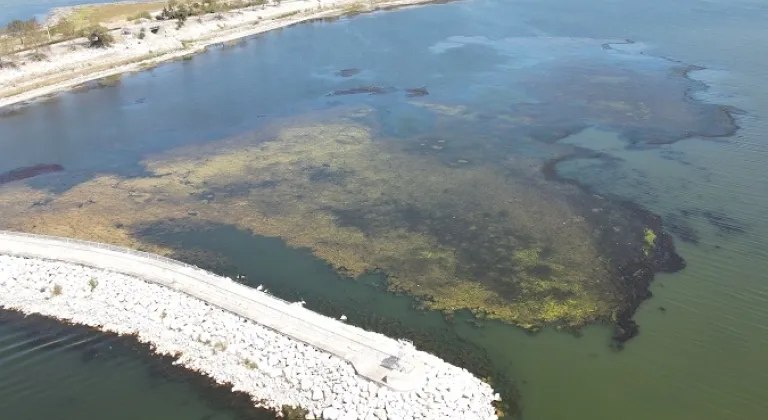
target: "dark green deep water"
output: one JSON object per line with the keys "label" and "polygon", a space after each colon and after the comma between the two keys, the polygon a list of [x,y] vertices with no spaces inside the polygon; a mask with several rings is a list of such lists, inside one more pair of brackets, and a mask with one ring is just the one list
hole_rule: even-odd
{"label": "dark green deep water", "polygon": [[[226,256],[226,262],[212,267],[225,274],[245,273],[249,281],[287,298],[303,298],[314,308],[335,315],[344,313],[355,323],[399,335],[412,335],[467,364],[484,364],[516,384],[524,419],[768,419],[768,311],[768,223],[763,213],[768,204],[765,168],[768,158],[768,89],[764,82],[768,60],[768,7],[760,0],[660,2],[580,0],[506,1],[476,0],[363,16],[336,22],[301,25],[250,39],[235,47],[214,49],[188,62],[166,64],[151,71],[124,77],[117,86],[61,95],[0,119],[0,172],[42,162],[64,165],[66,176],[25,180],[31,186],[61,191],[98,174],[142,175],[141,160],[182,145],[208,142],[255,130],[278,118],[310,116],[319,111],[367,105],[376,111],[363,120],[382,138],[410,141],[428,136],[446,136],[457,146],[445,152],[451,158],[467,153],[488,162],[518,153],[543,159],[553,156],[549,143],[602,153],[600,158],[572,160],[559,165],[561,175],[574,178],[599,192],[631,199],[663,217],[689,267],[678,274],[658,276],[652,287],[654,295],[635,315],[642,332],[621,353],[609,350],[610,328],[591,325],[578,336],[547,330],[532,337],[512,327],[491,323],[477,329],[462,316],[447,324],[439,314],[413,311],[411,299],[382,293],[378,276],[368,276],[355,283],[338,278],[330,268],[307,251],[287,249],[278,239],[254,238],[224,224],[205,232],[168,233],[158,225],[137,228],[137,235],[184,250],[204,249]],[[26,325],[0,324],[0,411],[2,418],[35,419],[105,418],[222,419],[243,416],[189,381],[162,379],[148,362],[130,350],[87,352],[80,346],[47,346],[45,336]],[[425,86],[429,103],[463,107],[481,117],[440,124],[433,111],[409,103],[402,90]],[[648,116],[641,124],[611,107],[588,107],[598,101],[643,103]],[[327,97],[328,92],[362,86],[394,87],[390,94]],[[633,79],[630,89],[613,90],[603,83],[597,91],[588,83],[593,77]],[[529,117],[527,126],[499,125],[499,114]],[[345,67],[363,70],[349,79],[333,75]],[[707,68],[686,73],[689,65]],[[87,336],[97,344],[109,339]]]}

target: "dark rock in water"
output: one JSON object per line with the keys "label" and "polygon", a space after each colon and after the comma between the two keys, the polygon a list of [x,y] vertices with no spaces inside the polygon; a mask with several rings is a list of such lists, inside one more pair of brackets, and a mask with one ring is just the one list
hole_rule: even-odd
{"label": "dark rock in water", "polygon": [[11,170],[0,174],[0,185],[11,182],[25,179],[48,173],[63,171],[64,169],[61,165],[55,164],[40,164],[32,166],[24,167]]}
{"label": "dark rock in water", "polygon": [[424,87],[420,88],[418,88],[406,89],[406,96],[410,98],[411,97],[418,97],[425,96],[429,95],[429,94],[428,90]]}
{"label": "dark rock in water", "polygon": [[368,94],[372,95],[389,93],[394,91],[395,89],[390,87],[368,86],[359,86],[361,87],[349,88],[351,89],[338,90],[331,93],[327,96],[353,95],[358,94]]}
{"label": "dark rock in water", "polygon": [[361,71],[360,69],[354,68],[350,68],[348,69],[343,69],[337,72],[336,71],[336,76],[343,77],[351,77],[360,73]]}

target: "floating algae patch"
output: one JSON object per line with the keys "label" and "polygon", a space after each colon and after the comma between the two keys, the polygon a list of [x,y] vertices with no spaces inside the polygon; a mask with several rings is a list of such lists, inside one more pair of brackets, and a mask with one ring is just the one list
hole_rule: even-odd
{"label": "floating algae patch", "polygon": [[0,173],[0,185],[11,182],[25,179],[48,173],[63,171],[64,169],[61,165],[55,164],[40,164],[16,169]]}
{"label": "floating algae patch", "polygon": [[[131,234],[130,227],[174,218],[179,228],[205,221],[224,223],[261,235],[279,237],[292,247],[303,247],[351,278],[376,270],[387,274],[389,290],[417,296],[425,307],[450,312],[464,309],[533,330],[551,324],[575,328],[593,321],[617,322],[633,312],[637,302],[633,277],[620,275],[627,262],[641,262],[652,256],[646,249],[644,224],[619,206],[582,193],[578,188],[547,182],[542,178],[510,176],[509,168],[481,164],[450,166],[435,158],[405,152],[398,143],[373,141],[368,129],[340,119],[337,123],[282,127],[266,141],[245,136],[201,147],[183,149],[143,163],[150,176],[133,178],[97,177],[57,195],[49,194],[46,206],[32,206],[41,193],[31,194],[26,204],[22,188],[0,190],[0,210],[9,215],[2,223],[9,228],[86,238],[132,246],[167,254],[173,251],[167,246],[145,242]],[[608,240],[620,244],[608,255],[604,249]],[[645,281],[654,269],[641,270]],[[3,211],[26,206],[23,212]],[[648,226],[660,235],[660,226]]]}

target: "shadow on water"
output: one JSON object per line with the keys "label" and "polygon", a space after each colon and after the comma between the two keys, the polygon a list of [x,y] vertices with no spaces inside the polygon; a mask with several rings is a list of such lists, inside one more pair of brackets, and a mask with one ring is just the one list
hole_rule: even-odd
{"label": "shadow on water", "polygon": [[[231,386],[218,384],[209,377],[196,373],[175,364],[176,357],[154,355],[150,345],[139,342],[135,336],[121,336],[78,325],[72,325],[39,315],[28,315],[12,310],[0,309],[0,387],[5,395],[0,400],[0,407],[7,418],[34,418],[23,416],[37,412],[40,418],[50,418],[48,410],[55,410],[54,418],[80,418],[101,410],[114,411],[114,404],[121,407],[121,413],[111,413],[108,418],[181,419],[273,420],[277,417],[271,411],[254,407],[249,395],[231,390]],[[143,405],[136,398],[148,388],[154,392],[152,398],[143,398]],[[27,405],[30,398],[46,401],[33,410]],[[186,400],[190,396],[178,393],[189,388],[198,400],[194,402]],[[27,373],[22,380],[18,374],[19,369]],[[63,383],[72,384],[64,388]]]}
{"label": "shadow on water", "polygon": [[517,412],[517,391],[507,372],[505,362],[492,360],[485,349],[465,338],[456,331],[456,322],[479,327],[482,323],[467,313],[461,312],[445,319],[439,312],[419,310],[417,302],[409,296],[386,293],[386,280],[381,273],[369,273],[354,279],[342,277],[326,263],[312,256],[310,250],[289,248],[281,239],[257,236],[230,226],[212,223],[202,223],[196,226],[170,220],[135,228],[135,234],[145,241],[175,249],[174,258],[229,277],[245,275],[244,284],[255,287],[262,284],[271,294],[290,301],[305,300],[307,308],[337,319],[344,314],[351,324],[396,338],[411,339],[419,349],[436,355],[449,363],[465,368],[477,376],[490,381],[503,398],[502,411],[513,417]]}

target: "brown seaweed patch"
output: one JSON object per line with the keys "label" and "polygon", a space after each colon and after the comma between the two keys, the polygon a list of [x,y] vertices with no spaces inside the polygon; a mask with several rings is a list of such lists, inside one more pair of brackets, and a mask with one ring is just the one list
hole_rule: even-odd
{"label": "brown seaweed patch", "polygon": [[406,97],[412,98],[415,97],[420,97],[429,95],[429,93],[426,87],[422,87],[418,88],[414,88],[406,89]]}
{"label": "brown seaweed patch", "polygon": [[347,69],[343,69],[335,73],[336,76],[342,77],[346,78],[354,76],[360,73],[361,71],[360,69],[356,68],[349,68]]}
{"label": "brown seaweed patch", "polygon": [[0,173],[0,185],[37,176],[48,173],[63,171],[64,169],[61,165],[55,164],[38,164],[32,166],[17,168],[6,172]]}

